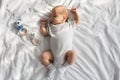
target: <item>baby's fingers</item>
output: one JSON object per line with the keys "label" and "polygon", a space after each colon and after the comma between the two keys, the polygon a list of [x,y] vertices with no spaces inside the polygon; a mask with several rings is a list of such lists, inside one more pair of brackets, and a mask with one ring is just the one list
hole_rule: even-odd
{"label": "baby's fingers", "polygon": [[46,19],[42,19],[41,18],[40,23],[47,23],[47,20]]}
{"label": "baby's fingers", "polygon": [[71,11],[72,12],[76,12],[76,8],[72,8]]}
{"label": "baby's fingers", "polygon": [[40,22],[46,22],[48,20],[44,19],[41,19]]}

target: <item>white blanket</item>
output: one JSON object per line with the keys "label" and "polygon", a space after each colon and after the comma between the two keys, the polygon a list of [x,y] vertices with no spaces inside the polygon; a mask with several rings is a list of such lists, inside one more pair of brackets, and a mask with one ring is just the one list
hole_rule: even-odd
{"label": "white blanket", "polygon": [[[76,63],[71,66],[65,73],[66,74],[60,74],[56,71],[54,77],[53,75],[52,80],[106,80],[120,80],[120,21],[120,0],[0,0],[0,80],[46,80],[47,78],[47,70],[45,66],[43,66],[39,60],[39,56],[44,49],[45,51],[48,47],[48,38],[44,38],[39,32],[39,20],[42,18],[48,18],[48,15],[50,11],[54,6],[62,4],[66,6],[69,9],[73,7],[77,8],[79,13],[81,22],[78,28],[76,29],[74,37],[74,48],[77,52],[78,55]],[[35,32],[36,34],[40,35],[41,39],[41,43],[40,46],[33,46],[28,36],[20,37],[17,33],[13,25],[14,21],[19,17],[23,20],[24,24],[28,26],[31,32]]]}

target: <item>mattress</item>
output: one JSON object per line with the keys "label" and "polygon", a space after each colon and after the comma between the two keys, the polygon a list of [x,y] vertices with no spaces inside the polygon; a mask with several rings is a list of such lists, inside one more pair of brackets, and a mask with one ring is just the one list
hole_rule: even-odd
{"label": "mattress", "polygon": [[[46,67],[41,63],[39,59],[39,54],[40,56],[41,52],[49,48],[49,41],[48,37],[43,37],[39,31],[40,27],[39,20],[43,18],[48,18],[51,10],[54,6],[59,5],[64,5],[69,9],[74,8],[72,7],[77,8],[80,18],[80,23],[76,29],[75,31],[73,45],[74,43],[74,50],[77,52],[78,56],[76,62],[63,74],[56,73],[53,75],[51,80],[120,80],[120,21],[120,0],[0,0],[0,80],[50,80],[47,76],[48,71]],[[34,46],[31,42],[29,36],[19,36],[13,24],[18,18],[21,18],[26,26],[28,26],[30,30],[30,32],[34,32],[38,35],[39,35],[41,40],[41,44],[38,46]],[[74,18],[71,14],[70,19]]]}

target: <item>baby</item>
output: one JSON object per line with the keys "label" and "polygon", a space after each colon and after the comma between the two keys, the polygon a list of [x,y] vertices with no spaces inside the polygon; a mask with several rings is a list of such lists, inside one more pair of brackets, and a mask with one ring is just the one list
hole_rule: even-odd
{"label": "baby", "polygon": [[41,23],[40,29],[41,33],[45,36],[50,36],[50,50],[47,50],[42,53],[40,57],[41,62],[47,67],[49,68],[47,69],[51,69],[56,67],[60,68],[59,67],[63,66],[65,67],[70,65],[74,63],[76,59],[77,55],[75,51],[73,50],[73,46],[72,42],[73,40],[73,36],[74,30],[77,25],[79,22],[79,16],[78,16],[76,8],[72,8],[71,11],[74,15],[75,17],[74,21],[68,21],[69,13],[65,6],[61,5],[54,7],[51,12],[50,17],[50,21],[48,22],[47,20],[43,19],[39,22]]}

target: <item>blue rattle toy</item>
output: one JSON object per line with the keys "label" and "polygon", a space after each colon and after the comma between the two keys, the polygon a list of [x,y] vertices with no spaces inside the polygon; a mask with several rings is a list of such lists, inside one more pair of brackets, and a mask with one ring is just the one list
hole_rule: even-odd
{"label": "blue rattle toy", "polygon": [[17,19],[15,23],[14,24],[14,25],[16,29],[17,31],[18,29],[18,34],[23,36],[26,35],[27,35],[28,31],[28,29],[23,23],[21,19]]}
{"label": "blue rattle toy", "polygon": [[30,35],[30,37],[31,41],[34,46],[39,46],[40,44],[40,37],[36,34],[33,32],[32,33],[28,32],[28,27],[26,27],[23,23],[21,19],[17,19],[15,23],[14,24],[14,25],[16,29],[17,31],[18,29],[18,34],[22,36],[29,35]]}

